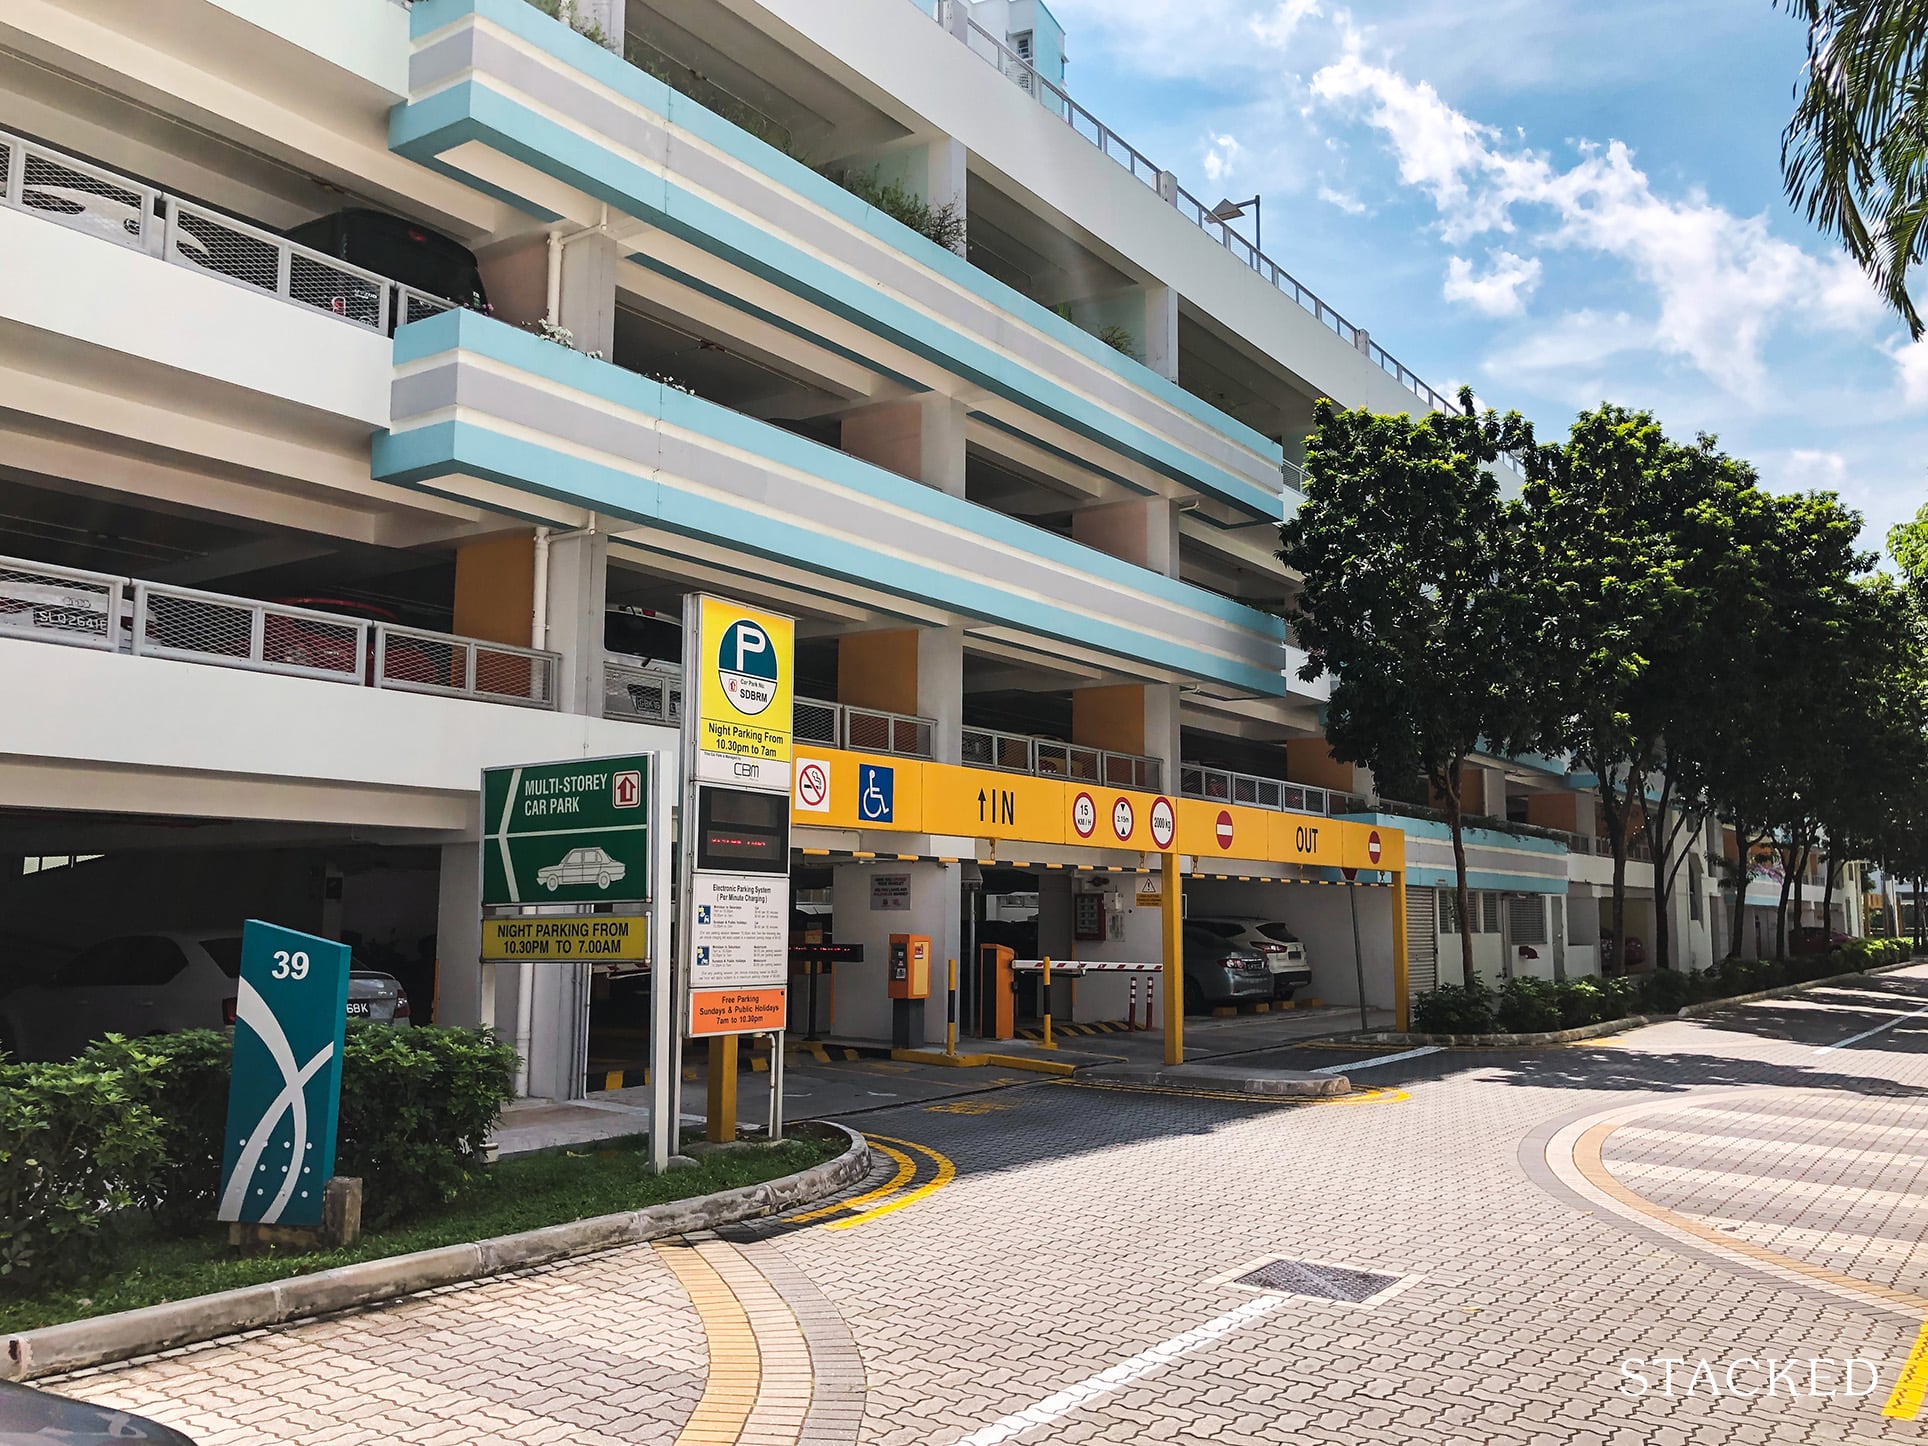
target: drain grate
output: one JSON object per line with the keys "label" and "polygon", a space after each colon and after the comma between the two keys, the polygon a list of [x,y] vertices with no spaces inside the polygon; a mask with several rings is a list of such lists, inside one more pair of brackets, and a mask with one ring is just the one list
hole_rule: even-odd
{"label": "drain grate", "polygon": [[1235,1277],[1232,1283],[1254,1289],[1357,1304],[1367,1303],[1402,1282],[1401,1276],[1282,1258],[1273,1260]]}

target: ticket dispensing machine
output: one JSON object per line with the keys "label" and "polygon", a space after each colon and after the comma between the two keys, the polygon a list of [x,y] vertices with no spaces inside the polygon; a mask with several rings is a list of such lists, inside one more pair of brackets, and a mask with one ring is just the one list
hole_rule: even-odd
{"label": "ticket dispensing machine", "polygon": [[987,944],[980,947],[978,1004],[980,1012],[978,1034],[993,1039],[1013,1039],[1016,1034],[1013,950],[1004,946]]}
{"label": "ticket dispensing machine", "polygon": [[906,1049],[922,1047],[924,1041],[924,1000],[929,997],[932,942],[927,936],[892,934],[889,945],[888,994],[892,1001],[893,1047]]}

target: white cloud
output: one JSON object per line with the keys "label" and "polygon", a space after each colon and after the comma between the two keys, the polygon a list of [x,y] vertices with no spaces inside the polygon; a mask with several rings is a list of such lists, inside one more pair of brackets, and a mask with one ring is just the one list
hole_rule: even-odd
{"label": "white cloud", "polygon": [[1202,167],[1207,178],[1216,184],[1224,181],[1235,171],[1241,147],[1237,139],[1229,133],[1211,136],[1211,143],[1203,158]]}
{"label": "white cloud", "polygon": [[1778,469],[1778,482],[1791,489],[1841,491],[1848,480],[1848,460],[1841,452],[1796,447],[1787,453]]}
{"label": "white cloud", "polygon": [[1349,215],[1360,215],[1365,213],[1368,209],[1365,203],[1356,196],[1335,189],[1327,185],[1320,185],[1317,191],[1318,199]]}
{"label": "white cloud", "polygon": [[1471,261],[1456,255],[1449,259],[1447,276],[1442,293],[1445,300],[1467,303],[1482,313],[1491,316],[1518,315],[1524,311],[1526,301],[1539,283],[1543,268],[1539,258],[1524,258],[1504,248],[1488,252],[1490,265],[1484,273],[1476,272]]}
{"label": "white cloud", "polygon": [[1306,19],[1319,16],[1323,13],[1318,0],[1280,0],[1270,13],[1253,17],[1250,22],[1251,35],[1262,44],[1274,49],[1283,50]]}
{"label": "white cloud", "polygon": [[[1393,151],[1401,181],[1431,197],[1444,238],[1455,243],[1489,233],[1519,235],[1523,221],[1539,228],[1512,245],[1572,249],[1617,258],[1653,292],[1657,307],[1652,339],[1660,350],[1683,358],[1729,393],[1759,403],[1767,395],[1762,350],[1769,331],[1784,322],[1844,327],[1865,324],[1880,311],[1871,289],[1846,274],[1839,259],[1821,260],[1770,234],[1764,216],[1738,217],[1696,190],[1680,198],[1661,196],[1624,143],[1580,144],[1578,160],[1563,169],[1545,154],[1511,146],[1498,130],[1472,120],[1445,102],[1432,87],[1367,60],[1357,31],[1348,31],[1343,55],[1315,74],[1310,85],[1316,99],[1359,116],[1383,134]],[[1477,285],[1468,266],[1463,284]],[[1459,279],[1449,272],[1448,297]]]}
{"label": "white cloud", "polygon": [[1903,341],[1890,352],[1895,362],[1904,402],[1911,406],[1928,405],[1928,340],[1912,343]]}

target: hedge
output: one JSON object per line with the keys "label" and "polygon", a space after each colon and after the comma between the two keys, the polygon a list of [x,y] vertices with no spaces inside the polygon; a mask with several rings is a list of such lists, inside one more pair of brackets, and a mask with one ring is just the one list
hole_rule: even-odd
{"label": "hedge", "polygon": [[1531,977],[1514,977],[1493,988],[1476,978],[1472,986],[1444,985],[1415,997],[1411,1027],[1422,1033],[1461,1034],[1550,1032],[1639,1015],[1672,1013],[1689,1004],[1717,1000],[1902,961],[1908,952],[1899,940],[1857,939],[1827,953],[1780,960],[1724,960],[1708,969],[1688,972],[1662,970],[1642,975],[1552,981]]}
{"label": "hedge", "polygon": [[[134,1040],[109,1035],[71,1063],[0,1064],[0,1288],[28,1288],[98,1270],[112,1253],[114,1217],[138,1207],[173,1232],[207,1229],[213,1222],[223,1152],[231,1047],[224,1032],[201,1030]],[[413,1218],[454,1198],[481,1168],[483,1143],[510,1097],[517,1056],[512,1046],[481,1030],[355,1024],[347,1029],[336,1172],[363,1179],[364,1220],[376,1229]]]}

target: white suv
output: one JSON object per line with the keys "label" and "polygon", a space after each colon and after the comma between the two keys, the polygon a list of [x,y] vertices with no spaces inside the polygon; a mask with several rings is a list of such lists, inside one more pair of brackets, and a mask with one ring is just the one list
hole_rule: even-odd
{"label": "white suv", "polygon": [[1312,973],[1304,945],[1290,928],[1282,923],[1253,916],[1194,917],[1187,918],[1187,923],[1207,930],[1241,947],[1256,951],[1264,958],[1272,975],[1275,999],[1288,1000],[1300,989],[1310,984]]}

